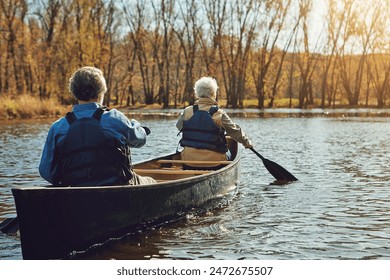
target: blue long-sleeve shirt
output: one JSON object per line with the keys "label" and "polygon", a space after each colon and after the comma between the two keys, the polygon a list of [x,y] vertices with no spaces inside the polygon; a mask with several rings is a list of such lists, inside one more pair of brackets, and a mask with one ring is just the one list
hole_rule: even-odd
{"label": "blue long-sleeve shirt", "polygon": [[[109,111],[105,111],[101,118],[101,126],[106,136],[110,136],[120,141],[121,144],[136,148],[142,147],[146,142],[146,133],[145,131],[136,120],[130,120],[121,112],[115,109],[110,109]],[[45,142],[39,167],[39,172],[42,178],[53,184],[54,173],[53,161],[55,150],[59,142],[63,140],[69,128],[69,124],[64,116],[52,124]],[[87,117],[91,117],[98,107],[102,106],[98,103],[93,102],[84,104],[76,105],[73,108],[73,112],[77,119]]]}

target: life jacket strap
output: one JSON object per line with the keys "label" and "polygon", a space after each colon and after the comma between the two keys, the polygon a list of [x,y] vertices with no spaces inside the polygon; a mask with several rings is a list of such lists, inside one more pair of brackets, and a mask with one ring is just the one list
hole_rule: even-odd
{"label": "life jacket strap", "polygon": [[[209,111],[208,111],[211,116],[213,116],[215,112],[216,113],[219,109],[219,107],[215,105],[214,105],[210,107]],[[195,105],[193,105],[193,114],[195,114],[199,109],[199,105],[197,104]]]}
{"label": "life jacket strap", "polygon": [[211,107],[208,112],[209,112],[209,113],[212,117],[219,109],[219,107],[214,105],[214,106]]}
{"label": "life jacket strap", "polygon": [[[92,117],[100,122],[102,114],[105,112],[103,111],[108,111],[110,110],[106,107],[105,106],[97,108],[95,112],[93,113]],[[68,112],[66,115],[66,119],[70,125],[76,120],[77,120],[76,116],[75,116],[74,112]]]}
{"label": "life jacket strap", "polygon": [[68,112],[66,115],[66,119],[70,126],[77,118],[74,116],[76,115],[72,112]]}
{"label": "life jacket strap", "polygon": [[106,111],[110,111],[109,110],[108,108],[104,106],[105,107],[100,107],[96,110],[92,116],[94,118],[98,120],[99,122],[101,119],[102,114]]}

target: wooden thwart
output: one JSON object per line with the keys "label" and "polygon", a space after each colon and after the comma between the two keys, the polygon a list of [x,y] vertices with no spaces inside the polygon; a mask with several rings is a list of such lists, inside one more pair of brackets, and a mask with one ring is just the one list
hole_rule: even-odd
{"label": "wooden thwart", "polygon": [[206,174],[211,172],[213,171],[205,170],[189,170],[171,169],[133,169],[134,172],[140,175],[151,174],[156,174],[183,175],[197,175]]}
{"label": "wooden thwart", "polygon": [[161,164],[166,163],[181,164],[185,164],[192,165],[190,164],[200,165],[204,164],[205,166],[210,165],[227,165],[231,163],[231,161],[197,161],[179,160],[158,160],[157,163]]}

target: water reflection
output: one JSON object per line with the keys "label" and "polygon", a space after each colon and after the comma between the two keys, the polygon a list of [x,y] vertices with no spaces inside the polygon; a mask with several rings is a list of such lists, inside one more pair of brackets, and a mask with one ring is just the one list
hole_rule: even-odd
{"label": "water reflection", "polygon": [[[235,119],[250,135],[258,151],[267,158],[276,162],[296,176],[300,181],[285,185],[272,185],[273,177],[268,173],[260,159],[250,151],[243,150],[241,179],[238,188],[239,192],[229,205],[201,215],[188,215],[185,219],[131,235],[119,241],[114,241],[74,258],[87,259],[152,259],[157,258],[172,259],[390,259],[390,173],[390,144],[388,140],[390,121],[389,117],[355,116],[350,113],[342,117],[317,116],[309,118],[286,117],[282,118],[239,118]],[[0,220],[14,215],[14,208],[10,188],[14,186],[26,186],[46,184],[37,174],[40,153],[50,122],[2,123],[0,127],[0,155],[2,159],[0,165]],[[179,139],[175,126],[175,118],[161,120],[145,119],[141,121],[153,131],[145,148],[133,150],[133,161],[175,151]],[[0,259],[21,259],[20,246],[17,239],[0,235]]]}

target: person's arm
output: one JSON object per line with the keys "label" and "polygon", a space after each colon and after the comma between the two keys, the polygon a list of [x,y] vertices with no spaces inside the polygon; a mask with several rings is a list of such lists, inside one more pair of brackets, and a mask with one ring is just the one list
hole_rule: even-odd
{"label": "person's arm", "polygon": [[140,124],[137,120],[133,119],[129,120],[123,113],[115,109],[111,109],[107,114],[105,114],[101,117],[105,118],[104,124],[102,121],[101,123],[108,132],[108,134],[114,133],[114,137],[120,141],[124,145],[128,145],[133,148],[139,148],[145,145],[146,143],[147,134],[144,128]]}
{"label": "person's arm", "polygon": [[42,154],[39,166],[39,172],[42,178],[49,182],[49,183],[53,184],[53,178],[54,176],[52,168],[53,158],[54,160],[55,143],[54,132],[53,127],[51,127],[48,133],[42,153]]}
{"label": "person's arm", "polygon": [[181,131],[183,127],[184,114],[184,110],[183,110],[180,115],[177,121],[176,126],[179,131]]}
{"label": "person's arm", "polygon": [[246,148],[252,148],[253,146],[251,142],[245,133],[240,126],[234,123],[226,113],[223,113],[221,119],[221,123],[227,134],[229,136],[236,141],[242,144]]}
{"label": "person's arm", "polygon": [[147,134],[145,130],[138,121],[133,119],[129,120],[123,113],[116,109],[112,109],[102,115],[101,124],[102,128],[106,135],[112,137],[118,141],[119,141],[121,145],[127,145],[133,148],[139,148],[145,145],[146,141]]}
{"label": "person's arm", "polygon": [[128,137],[127,137],[130,147],[139,148],[145,145],[146,143],[147,134],[145,130],[136,119],[132,119],[128,121],[128,126],[127,133]]}

